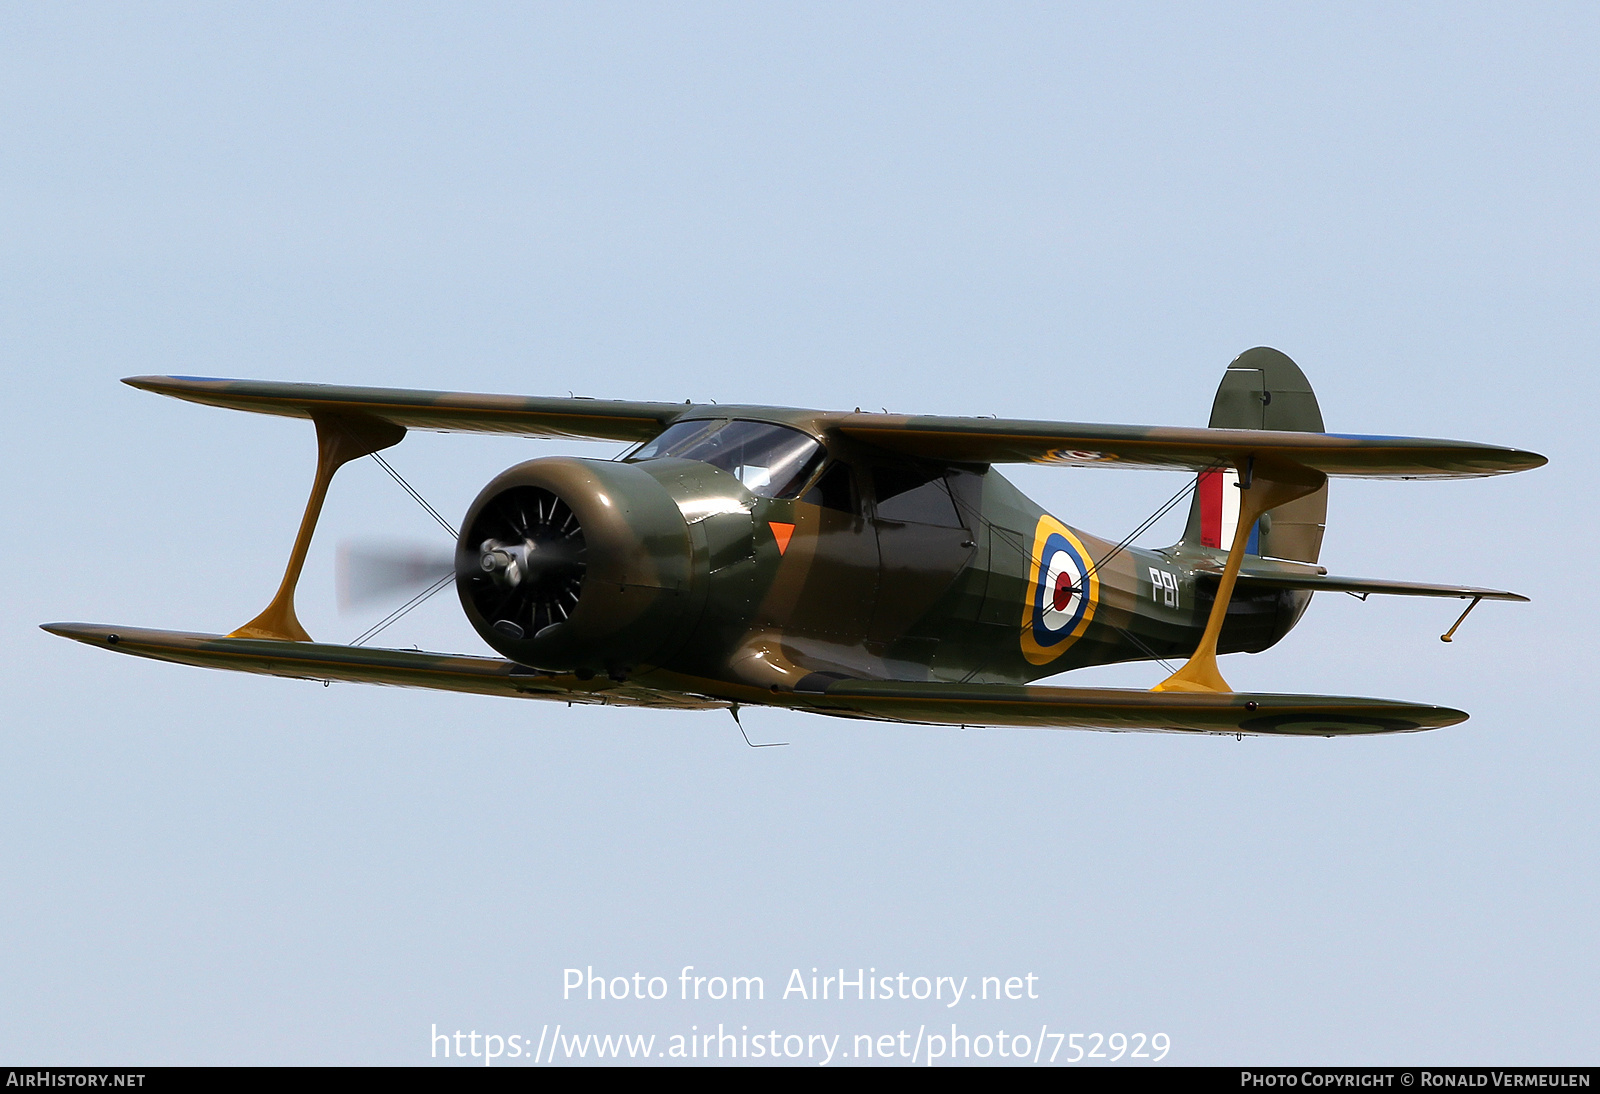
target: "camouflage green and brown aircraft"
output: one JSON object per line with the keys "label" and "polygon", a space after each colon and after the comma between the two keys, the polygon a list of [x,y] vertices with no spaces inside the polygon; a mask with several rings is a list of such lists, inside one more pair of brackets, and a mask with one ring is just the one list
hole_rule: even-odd
{"label": "camouflage green and brown aircraft", "polygon": [[[1318,735],[1410,731],[1459,723],[1468,715],[1448,708],[1369,698],[1234,692],[1219,673],[1218,654],[1267,649],[1288,634],[1318,590],[1461,598],[1526,600],[1497,590],[1332,576],[1319,564],[1329,476],[1420,479],[1488,476],[1540,467],[1542,455],[1470,442],[1328,433],[1303,372],[1279,351],[1257,347],[1228,366],[1205,429],[467,394],[183,377],[132,377],[133,387],[220,407],[312,420],[320,454],[310,497],[278,592],[261,614],[227,636],[69,623],[44,628],[75,640],[157,660],[322,681],[352,681],[574,702],[686,709],[773,706],[838,716],[911,723]],[[295,617],[294,593],[331,478],[342,464],[398,444],[410,429],[611,440],[632,445],[615,460],[545,457],[515,465],[487,484],[465,514],[444,584],[453,580],[468,620],[500,658],[314,643]],[[1027,498],[994,468],[1009,463],[1182,470],[1192,499],[1183,539],[1160,551],[1102,539],[1068,525]],[[1033,681],[1081,666],[1171,658],[1186,662],[1151,690],[1041,686]]]}

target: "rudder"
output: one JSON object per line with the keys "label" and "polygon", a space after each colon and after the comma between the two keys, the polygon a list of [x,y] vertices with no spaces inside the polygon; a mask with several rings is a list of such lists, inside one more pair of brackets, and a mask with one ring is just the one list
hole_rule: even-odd
{"label": "rudder", "polygon": [[[1209,423],[1210,428],[1256,429],[1323,433],[1325,429],[1316,397],[1302,371],[1289,357],[1272,348],[1259,347],[1242,352],[1228,367],[1216,393]],[[1318,558],[1325,525],[1327,485],[1316,492],[1268,512],[1252,531],[1247,550],[1251,554],[1312,563]],[[1237,473],[1231,469],[1200,473],[1183,540],[1184,545],[1228,550],[1238,518]]]}

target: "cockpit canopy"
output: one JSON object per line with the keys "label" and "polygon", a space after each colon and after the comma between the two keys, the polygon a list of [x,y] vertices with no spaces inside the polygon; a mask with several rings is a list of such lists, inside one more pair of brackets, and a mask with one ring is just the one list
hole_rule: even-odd
{"label": "cockpit canopy", "polygon": [[730,419],[681,420],[624,457],[629,462],[665,457],[703,461],[733,474],[752,493],[761,497],[786,499],[796,497],[826,457],[825,449],[815,438],[797,429],[771,423]]}

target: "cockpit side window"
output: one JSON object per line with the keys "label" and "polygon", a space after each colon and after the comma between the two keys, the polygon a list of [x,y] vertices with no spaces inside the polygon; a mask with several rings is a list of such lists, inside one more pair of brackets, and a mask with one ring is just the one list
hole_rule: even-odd
{"label": "cockpit side window", "polygon": [[946,481],[944,470],[906,465],[889,464],[873,468],[872,476],[877,499],[877,514],[880,519],[906,523],[919,523],[959,529],[964,525]]}
{"label": "cockpit side window", "polygon": [[848,513],[858,512],[850,467],[846,464],[836,461],[823,472],[813,487],[800,500],[818,506]]}

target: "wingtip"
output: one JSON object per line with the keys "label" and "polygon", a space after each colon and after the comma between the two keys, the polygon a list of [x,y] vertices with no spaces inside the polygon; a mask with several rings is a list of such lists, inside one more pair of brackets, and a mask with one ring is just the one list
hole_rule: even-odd
{"label": "wingtip", "polygon": [[110,628],[102,625],[66,622],[40,624],[41,629],[51,634],[81,642],[101,641],[111,634]]}
{"label": "wingtip", "polygon": [[1533,470],[1546,465],[1549,461],[1547,457],[1537,452],[1512,448],[1504,449],[1503,472],[1517,473]]}
{"label": "wingtip", "polygon": [[121,382],[137,389],[170,395],[206,389],[206,385],[225,384],[231,382],[225,378],[213,377],[166,375],[141,375],[122,378]]}

